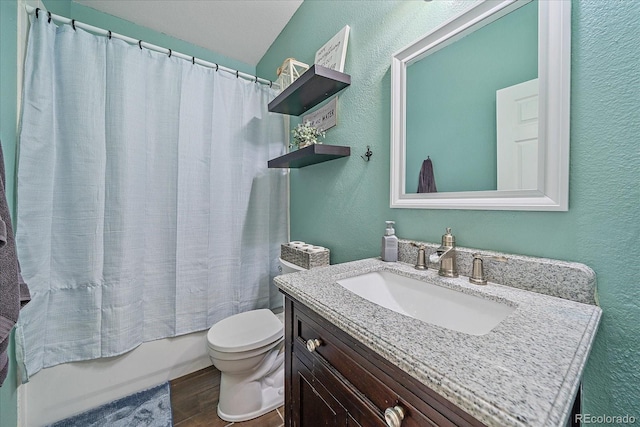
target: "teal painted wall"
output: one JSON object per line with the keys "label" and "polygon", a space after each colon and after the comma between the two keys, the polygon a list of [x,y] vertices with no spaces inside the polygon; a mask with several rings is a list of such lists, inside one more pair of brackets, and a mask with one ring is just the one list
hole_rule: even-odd
{"label": "teal painted wall", "polygon": [[15,156],[16,126],[17,114],[16,110],[17,90],[16,58],[17,52],[17,3],[13,1],[0,1],[0,139],[2,143],[6,167],[6,181],[5,185],[7,193],[8,203],[13,207],[14,191]]}
{"label": "teal painted wall", "polygon": [[[16,135],[17,63],[17,0],[0,0],[0,136],[4,152],[7,179],[6,185],[9,204],[13,210],[15,178]],[[44,4],[51,12],[99,27],[139,39],[189,55],[247,73],[255,75],[255,67],[149,29],[78,4],[73,3],[69,0],[45,0]],[[13,335],[9,346],[10,368],[7,379],[0,389],[0,426],[9,427],[17,425],[17,397],[16,368]]]}
{"label": "teal painted wall", "polygon": [[[6,170],[5,169],[6,179],[5,186],[9,207],[13,212],[14,190],[14,185],[16,137],[16,121],[17,115],[16,110],[17,88],[16,60],[17,50],[17,3],[13,1],[6,1],[0,0],[0,140],[2,144]],[[14,352],[14,341],[12,333],[8,347],[9,367],[7,378],[0,389],[0,425],[9,427],[17,425],[17,401],[16,366]]]}
{"label": "teal painted wall", "polygon": [[419,174],[423,161],[429,156],[433,163],[435,180],[438,192],[497,190],[496,111],[496,90],[537,78],[537,22],[537,2],[530,2],[524,6],[446,47],[410,65],[407,70],[406,147],[406,187],[408,194],[417,192]]}
{"label": "teal painted wall", "polygon": [[[592,267],[598,275],[599,300],[604,312],[600,328],[584,377],[584,411],[591,414],[629,415],[640,417],[640,263],[640,121],[636,118],[640,103],[640,51],[636,41],[640,39],[640,1],[574,0],[572,14],[572,54],[570,208],[568,212],[521,212],[389,209],[390,59],[393,54],[468,5],[463,1],[353,1],[349,2],[306,0],[257,66],[258,75],[275,79],[275,70],[287,56],[312,64],[316,50],[347,24],[352,26],[345,69],[352,77],[352,85],[340,94],[337,127],[329,130],[324,143],[351,146],[352,156],[291,171],[291,238],[330,247],[333,264],[378,255],[385,220],[394,219],[400,237],[438,242],[446,226],[452,226],[458,245],[580,262]],[[374,154],[369,164],[360,158],[369,144]]]}

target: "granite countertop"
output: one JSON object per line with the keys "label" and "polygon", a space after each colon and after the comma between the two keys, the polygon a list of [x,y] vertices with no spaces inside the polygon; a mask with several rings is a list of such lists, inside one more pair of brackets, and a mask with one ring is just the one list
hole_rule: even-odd
{"label": "granite countertop", "polygon": [[[365,259],[275,277],[275,283],[285,293],[300,301],[407,373],[489,426],[562,426],[568,419],[583,370],[599,324],[601,309],[596,306],[493,283],[483,286],[470,284],[466,277],[452,278],[439,277],[436,270],[417,271],[409,264],[384,262],[379,259]],[[517,309],[486,335],[476,336],[458,332],[426,323],[376,305],[343,288],[335,281],[381,269],[511,305]]]}

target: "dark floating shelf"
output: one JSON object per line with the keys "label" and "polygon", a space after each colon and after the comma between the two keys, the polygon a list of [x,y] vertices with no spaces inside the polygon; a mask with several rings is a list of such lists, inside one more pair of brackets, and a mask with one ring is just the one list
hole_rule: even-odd
{"label": "dark floating shelf", "polygon": [[320,144],[314,144],[268,161],[268,168],[299,168],[339,158],[350,156],[350,147]]}
{"label": "dark floating shelf", "polygon": [[314,64],[272,101],[268,105],[268,111],[298,116],[345,88],[351,84],[351,76],[319,65]]}

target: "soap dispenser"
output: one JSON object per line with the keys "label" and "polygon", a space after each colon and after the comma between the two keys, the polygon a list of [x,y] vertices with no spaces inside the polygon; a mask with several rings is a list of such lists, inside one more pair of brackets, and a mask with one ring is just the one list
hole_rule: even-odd
{"label": "soap dispenser", "polygon": [[396,262],[398,259],[398,239],[395,233],[394,224],[396,223],[393,221],[386,221],[386,228],[384,236],[382,238],[382,244],[381,257],[383,261],[390,262]]}

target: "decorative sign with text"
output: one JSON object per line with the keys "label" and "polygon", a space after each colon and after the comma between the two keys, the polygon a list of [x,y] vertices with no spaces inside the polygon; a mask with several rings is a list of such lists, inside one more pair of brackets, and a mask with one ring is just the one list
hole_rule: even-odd
{"label": "decorative sign with text", "polygon": [[314,63],[340,72],[344,72],[344,67],[346,56],[350,27],[347,25],[337,34],[316,52]]}
{"label": "decorative sign with text", "polygon": [[337,96],[336,96],[324,106],[313,112],[303,116],[301,121],[304,123],[310,122],[315,127],[321,131],[325,131],[330,128],[336,126],[337,122]]}

